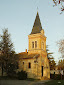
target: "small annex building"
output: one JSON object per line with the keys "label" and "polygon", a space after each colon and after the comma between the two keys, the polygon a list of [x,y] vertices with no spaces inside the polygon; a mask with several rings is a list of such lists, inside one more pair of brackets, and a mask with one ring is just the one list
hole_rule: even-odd
{"label": "small annex building", "polygon": [[28,78],[32,78],[39,79],[48,78],[49,80],[50,76],[50,72],[49,61],[47,57],[46,46],[46,36],[44,34],[44,29],[42,29],[42,28],[39,16],[38,11],[36,17],[31,33],[28,35],[28,46],[29,44],[28,48],[29,46],[28,51],[27,53],[27,48],[25,52],[23,52],[19,53],[19,71],[21,71],[22,70],[27,72],[27,74]]}

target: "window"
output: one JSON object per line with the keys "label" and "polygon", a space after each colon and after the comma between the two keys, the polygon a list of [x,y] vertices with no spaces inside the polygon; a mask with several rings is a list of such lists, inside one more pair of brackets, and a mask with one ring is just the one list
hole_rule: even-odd
{"label": "window", "polygon": [[31,63],[29,63],[28,66],[28,68],[31,68]]}
{"label": "window", "polygon": [[32,42],[32,48],[34,48],[34,42]]}
{"label": "window", "polygon": [[24,66],[24,61],[23,64]]}
{"label": "window", "polygon": [[37,48],[37,41],[35,41],[35,48]]}

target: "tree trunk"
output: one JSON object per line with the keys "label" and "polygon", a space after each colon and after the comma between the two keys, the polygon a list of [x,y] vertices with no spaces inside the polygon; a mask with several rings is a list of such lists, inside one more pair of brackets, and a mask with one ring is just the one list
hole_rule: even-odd
{"label": "tree trunk", "polygon": [[6,62],[6,75],[7,73],[7,60]]}
{"label": "tree trunk", "polygon": [[4,64],[2,61],[2,75],[3,77],[3,72]]}

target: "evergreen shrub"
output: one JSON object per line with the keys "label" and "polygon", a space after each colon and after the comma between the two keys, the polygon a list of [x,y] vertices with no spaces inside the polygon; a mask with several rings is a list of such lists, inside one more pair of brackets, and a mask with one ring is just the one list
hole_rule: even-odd
{"label": "evergreen shrub", "polygon": [[23,80],[27,79],[27,73],[25,71],[21,70],[21,72],[18,72],[18,78],[19,80]]}

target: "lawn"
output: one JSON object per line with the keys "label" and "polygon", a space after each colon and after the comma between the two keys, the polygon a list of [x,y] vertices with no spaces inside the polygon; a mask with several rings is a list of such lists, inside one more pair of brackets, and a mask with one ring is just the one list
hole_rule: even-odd
{"label": "lawn", "polygon": [[15,77],[11,77],[5,76],[0,76],[0,80],[19,80]]}
{"label": "lawn", "polygon": [[52,80],[47,82],[46,81],[45,85],[64,85],[64,80]]}

